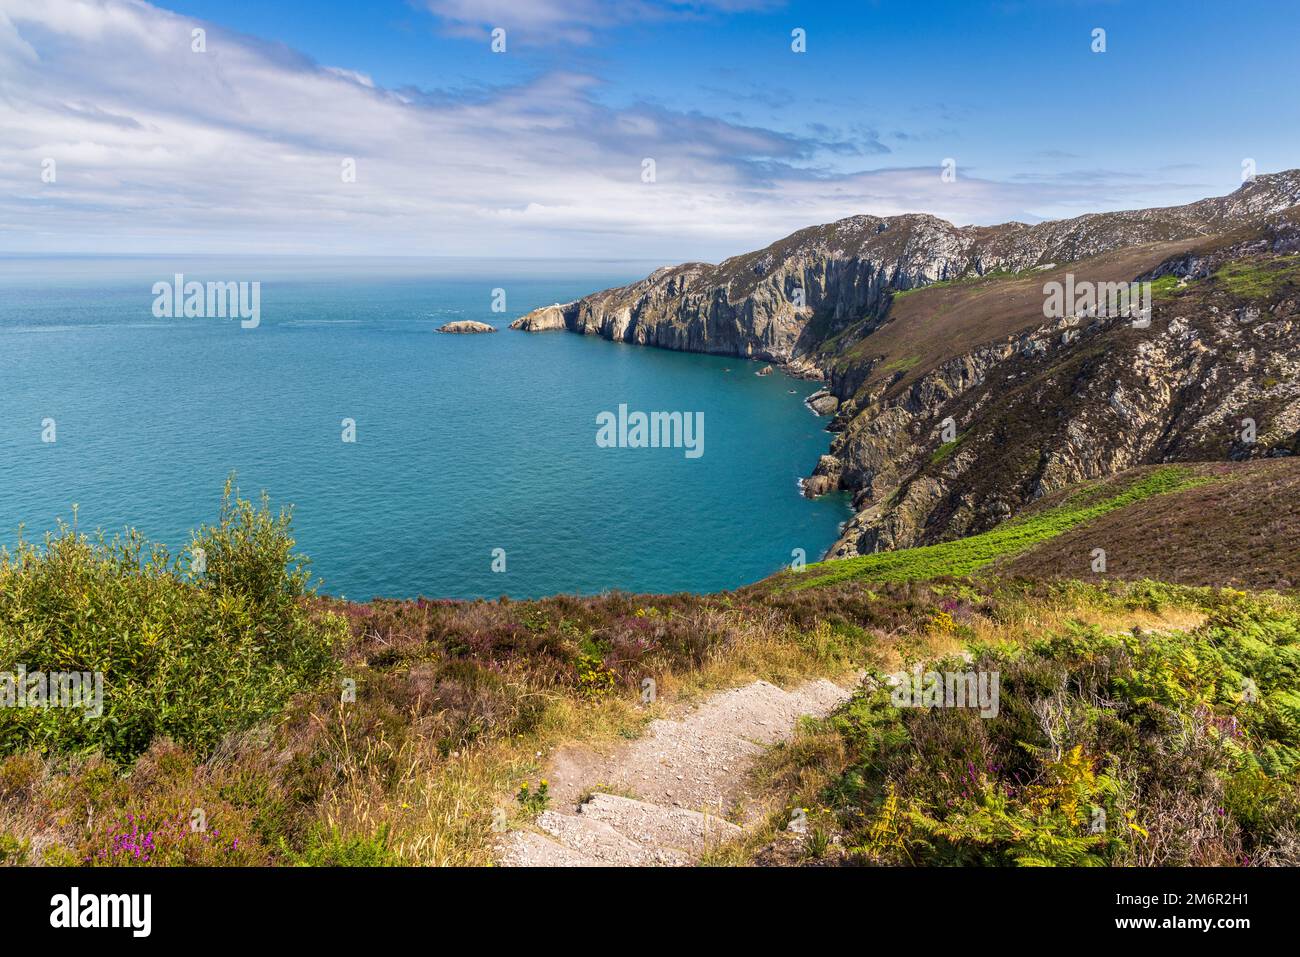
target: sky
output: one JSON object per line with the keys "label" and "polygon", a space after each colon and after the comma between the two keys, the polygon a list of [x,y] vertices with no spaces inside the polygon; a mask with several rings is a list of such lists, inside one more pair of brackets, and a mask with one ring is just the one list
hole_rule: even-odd
{"label": "sky", "polygon": [[683,0],[177,0],[0,0],[0,254],[224,253],[716,260],[766,245],[803,226],[860,214],[932,213],[959,224],[1035,221],[1089,212],[1183,203],[1239,187],[1245,161],[1262,173],[1300,166],[1299,4],[1287,2],[1082,2]]}

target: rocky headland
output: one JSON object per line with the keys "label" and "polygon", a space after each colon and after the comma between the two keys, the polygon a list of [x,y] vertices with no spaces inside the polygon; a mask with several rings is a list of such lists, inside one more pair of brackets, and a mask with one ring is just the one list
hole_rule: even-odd
{"label": "rocky headland", "polygon": [[[524,331],[564,330],[642,345],[751,358],[824,384],[805,400],[813,412],[829,417],[835,439],[802,487],[813,496],[840,489],[852,492],[855,515],[828,554],[839,557],[931,543],[985,531],[1056,489],[1144,464],[1286,456],[1300,449],[1300,170],[1259,176],[1230,194],[1177,207],[1094,214],[1061,221],[959,227],[929,215],[858,216],[798,231],[766,248],[726,260],[660,268],[643,280],[530,312],[510,325]],[[1047,283],[1151,283],[1153,307],[1145,324],[1090,308],[1045,318]]]}

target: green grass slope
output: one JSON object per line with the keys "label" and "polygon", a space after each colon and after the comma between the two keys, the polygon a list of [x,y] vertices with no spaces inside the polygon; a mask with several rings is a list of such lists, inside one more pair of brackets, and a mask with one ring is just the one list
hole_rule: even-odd
{"label": "green grass slope", "polygon": [[[985,574],[1059,580],[1156,580],[1189,585],[1210,585],[1287,591],[1300,586],[1300,459],[1286,457],[1239,463],[1223,462],[1141,467],[1048,496],[1023,513],[985,533],[936,544],[808,565],[802,572],[786,570],[755,586],[762,591],[800,591],[846,582],[903,582]],[[1100,548],[1107,554],[1105,571],[1093,571],[1093,550]]]}
{"label": "green grass slope", "polygon": [[1300,459],[1288,457],[1240,463],[1206,463],[1192,467],[1200,482],[1106,514],[995,563],[1000,574],[1048,579],[1097,578],[1090,568],[1089,556],[1093,548],[1105,548],[1108,557],[1105,577],[1132,580],[1151,578],[1173,583],[1259,589],[1290,590],[1300,585]]}
{"label": "green grass slope", "polygon": [[1182,466],[1165,466],[1136,477],[1124,490],[1100,497],[1095,488],[1085,488],[1054,507],[1040,509],[1007,522],[985,533],[933,545],[812,564],[800,572],[790,571],[775,577],[776,587],[803,590],[850,580],[873,582],[923,580],[946,576],[966,576],[979,572],[1001,559],[1013,556],[1117,510],[1124,509],[1154,497],[1195,487],[1209,480]]}

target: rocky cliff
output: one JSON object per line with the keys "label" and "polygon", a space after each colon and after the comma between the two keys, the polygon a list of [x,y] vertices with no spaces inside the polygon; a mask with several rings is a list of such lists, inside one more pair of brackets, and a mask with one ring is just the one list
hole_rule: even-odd
{"label": "rocky cliff", "polygon": [[762,250],[728,259],[720,264],[691,263],[659,269],[641,281],[531,312],[512,323],[512,328],[533,331],[564,329],[631,343],[784,362],[807,358],[830,333],[854,319],[883,312],[893,292],[966,276],[1022,270],[1043,264],[1071,262],[1140,243],[1192,238],[1219,232],[1300,202],[1299,170],[1259,177],[1227,197],[1202,200],[1187,206],[1090,215],[1033,225],[1010,223],[992,227],[957,227],[933,216],[917,214],[884,218],[862,215],[799,231]]}
{"label": "rocky cliff", "polygon": [[[1254,236],[1203,247],[1163,261],[1147,275],[1157,290],[1150,326],[1138,329],[1129,317],[1074,317],[1043,321],[1012,335],[956,353],[909,381],[906,375],[843,365],[835,383],[842,407],[833,426],[840,431],[810,486],[814,491],[843,487],[854,491],[856,513],[830,554],[840,556],[916,545],[986,530],[1050,491],[1135,466],[1159,462],[1240,459],[1300,453],[1300,227],[1292,214]],[[843,377],[847,370],[866,380],[859,386]]]}
{"label": "rocky cliff", "polygon": [[[1030,226],[957,227],[931,216],[855,217],[797,232],[765,249],[713,265],[694,263],[660,269],[642,281],[529,313],[511,327],[532,331],[559,329],[667,348],[751,357],[781,363],[789,371],[826,380],[826,387],[808,399],[815,412],[832,414],[836,439],[804,487],[812,496],[841,487],[854,493],[855,515],[830,553],[837,556],[915,545],[984,530],[1058,487],[1141,464],[1173,460],[1244,458],[1300,452],[1300,308],[1300,170],[1259,177],[1228,196],[1177,207],[1091,215]],[[1091,310],[1044,320],[1045,283],[1152,281],[1156,299],[1147,324]]]}

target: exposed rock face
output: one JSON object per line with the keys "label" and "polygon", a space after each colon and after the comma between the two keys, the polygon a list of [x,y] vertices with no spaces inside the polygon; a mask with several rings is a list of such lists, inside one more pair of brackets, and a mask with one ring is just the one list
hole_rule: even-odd
{"label": "exposed rock face", "polygon": [[1204,200],[1182,207],[1097,214],[1034,225],[1010,223],[994,227],[959,227],[922,213],[885,218],[861,215],[800,231],[764,249],[717,264],[693,263],[661,268],[641,281],[535,311],[511,323],[512,328],[533,331],[562,328],[619,341],[690,351],[741,356],[782,363],[811,355],[828,337],[866,315],[881,316],[892,293],[958,277],[1074,261],[1123,246],[1206,235],[1242,225],[1255,216],[1300,203],[1300,170],[1259,177],[1229,196]]}
{"label": "exposed rock face", "polygon": [[495,327],[481,322],[466,320],[461,320],[448,323],[438,328],[437,332],[451,334],[472,334],[493,333],[497,331]]}
{"label": "exposed rock face", "polygon": [[531,312],[510,324],[510,328],[524,331],[535,332],[553,330],[562,330],[566,328],[564,312],[565,307],[555,304]]}
{"label": "exposed rock face", "polygon": [[[873,382],[855,394],[837,424],[843,429],[817,468],[818,490],[832,481],[855,492],[855,515],[830,553],[837,557],[916,545],[987,530],[1046,493],[1137,465],[1180,460],[1220,460],[1300,453],[1300,260],[1300,217],[1289,216],[1276,228],[1268,229],[1263,258],[1256,237],[1162,265],[1163,275],[1201,275],[1156,304],[1149,328],[1136,328],[1128,317],[1044,322],[1015,337],[956,356],[898,390],[889,379]],[[1277,265],[1277,293],[1243,300],[1221,277],[1225,265],[1241,262]],[[946,445],[939,431],[950,417],[959,437]]]}
{"label": "exposed rock face", "polygon": [[[803,488],[809,496],[845,488],[854,494],[855,515],[830,553],[835,557],[916,545],[986,530],[1051,490],[1148,462],[1300,454],[1300,170],[1260,177],[1228,196],[1171,208],[1090,215],[1059,222],[959,228],[931,216],[855,217],[801,231],[763,250],[713,265],[696,263],[661,269],[642,281],[536,311],[511,324],[520,330],[562,329],[647,345],[750,357],[783,364],[786,371],[829,381],[806,401],[814,413],[835,415],[830,430],[840,433]],[[1165,280],[1148,325],[1137,329],[1129,317],[1088,315],[1044,320],[1043,280],[1069,271],[1096,281]]]}
{"label": "exposed rock face", "polygon": [[836,490],[841,486],[843,466],[841,460],[832,455],[823,455],[820,459],[816,470],[813,475],[803,480],[802,489],[806,497],[813,498]]}
{"label": "exposed rock face", "polygon": [[806,398],[805,402],[815,414],[825,416],[835,414],[839,406],[839,399],[827,389],[823,388],[818,390]]}

